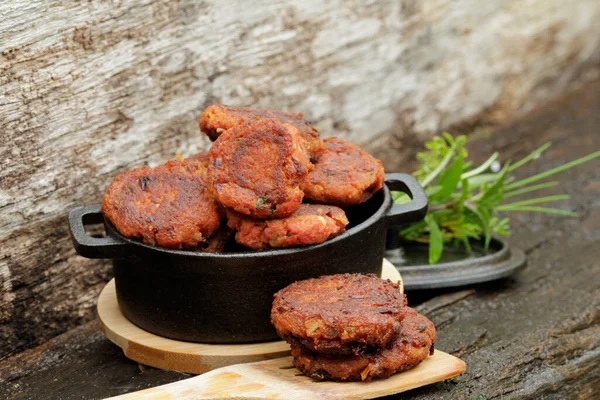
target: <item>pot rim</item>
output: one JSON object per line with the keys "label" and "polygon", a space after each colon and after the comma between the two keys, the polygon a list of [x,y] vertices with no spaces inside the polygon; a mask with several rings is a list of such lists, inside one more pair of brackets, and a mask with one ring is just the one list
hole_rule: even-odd
{"label": "pot rim", "polygon": [[392,204],[390,190],[385,183],[382,188],[384,198],[379,208],[368,218],[359,224],[339,235],[322,243],[300,247],[285,248],[279,249],[272,249],[261,251],[254,251],[250,250],[246,251],[230,253],[208,253],[189,250],[170,249],[157,246],[149,245],[139,241],[125,237],[118,232],[105,217],[104,220],[107,232],[107,236],[123,241],[128,245],[138,246],[146,249],[176,256],[182,256],[212,259],[258,258],[273,257],[287,255],[314,250],[333,245],[361,232],[378,222],[384,220],[385,217]]}

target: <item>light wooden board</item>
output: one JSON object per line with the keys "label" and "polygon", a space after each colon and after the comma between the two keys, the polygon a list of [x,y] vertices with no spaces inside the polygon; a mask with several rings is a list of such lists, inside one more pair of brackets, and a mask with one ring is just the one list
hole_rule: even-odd
{"label": "light wooden board", "polygon": [[[98,315],[101,328],[108,339],[123,349],[124,354],[129,358],[140,363],[157,368],[197,374],[201,374],[214,369],[230,365],[267,360],[288,355],[290,350],[289,345],[283,341],[276,341],[263,343],[219,345],[184,342],[161,337],[148,332],[131,323],[120,311],[117,301],[114,280],[111,280],[102,291],[98,300]],[[384,259],[382,277],[400,282],[403,291],[402,281],[400,275],[394,266]]]}
{"label": "light wooden board", "polygon": [[315,382],[298,372],[292,365],[292,358],[288,356],[272,360],[254,363],[233,365],[209,372],[203,375],[154,388],[119,396],[112,399],[162,399],[227,399],[231,398],[304,400],[311,399],[368,399],[395,394],[426,385],[445,380],[463,373],[466,369],[466,365],[462,360],[436,349],[435,353],[415,368],[392,376],[386,379],[381,379],[368,382],[348,382],[344,383],[328,382]]}

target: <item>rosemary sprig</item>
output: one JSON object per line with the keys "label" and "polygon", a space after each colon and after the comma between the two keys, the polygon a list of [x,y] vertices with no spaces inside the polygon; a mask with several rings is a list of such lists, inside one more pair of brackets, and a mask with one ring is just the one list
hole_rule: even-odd
{"label": "rosemary sprig", "polygon": [[[515,200],[511,198],[559,185],[556,181],[537,183],[539,181],[576,166],[600,157],[600,150],[593,153],[544,172],[519,180],[510,174],[517,169],[541,156],[552,144],[547,143],[515,163],[507,162],[498,172],[491,172],[490,168],[497,164],[498,153],[493,154],[479,166],[472,168],[473,163],[467,160],[468,154],[465,147],[468,139],[463,135],[455,138],[446,132],[441,136],[437,136],[425,144],[427,151],[417,154],[420,166],[413,174],[419,181],[429,197],[429,208],[426,218],[422,221],[408,225],[399,231],[402,240],[429,243],[429,264],[436,264],[442,256],[444,246],[449,244],[463,245],[470,251],[470,241],[483,239],[487,251],[492,234],[505,235],[510,234],[510,222],[507,217],[501,218],[501,212],[537,212],[567,216],[577,216],[576,212],[544,206],[548,203],[568,199],[568,195],[563,194],[539,197],[525,200]],[[409,201],[408,196],[400,192],[393,192],[393,199],[398,203]]]}

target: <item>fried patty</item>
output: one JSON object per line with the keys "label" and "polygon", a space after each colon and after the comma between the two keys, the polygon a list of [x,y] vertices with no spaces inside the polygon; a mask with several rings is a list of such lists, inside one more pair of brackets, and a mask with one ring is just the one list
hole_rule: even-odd
{"label": "fried patty", "polygon": [[208,238],[205,242],[201,244],[198,250],[201,252],[210,253],[220,253],[224,252],[231,239],[232,231],[225,226],[221,226],[210,238]]}
{"label": "fried patty", "polygon": [[243,214],[261,219],[286,217],[294,213],[300,206],[303,196],[301,187],[308,172],[312,165],[295,129],[292,125],[261,117],[256,117],[242,125],[238,125],[224,132],[214,143],[209,152],[210,159],[208,169],[208,184],[215,196],[222,205]]}
{"label": "fried patty", "polygon": [[209,153],[208,151],[204,151],[193,155],[185,159],[186,161],[191,162],[199,162],[206,167],[208,166],[209,160]]}
{"label": "fried patty", "polygon": [[288,217],[279,219],[259,220],[248,217],[233,211],[227,210],[228,226],[236,232],[235,239],[237,243],[255,250],[315,244],[321,243],[345,231],[345,227],[349,222],[343,210],[334,206],[301,204],[298,210]]}
{"label": "fried patty", "polygon": [[329,138],[324,140],[326,149],[318,158],[313,169],[308,175],[305,181],[304,188],[305,198],[320,203],[342,206],[348,206],[365,202],[376,192],[382,188],[385,177],[382,163],[359,147],[348,141],[336,138]]}
{"label": "fried patty", "polygon": [[316,353],[310,350],[296,346],[292,346],[293,365],[306,375],[316,380],[355,381],[369,381],[375,378],[385,378],[392,375],[415,367],[433,353],[433,348],[435,340],[435,328],[432,322],[424,316],[419,314],[412,308],[404,307],[398,334],[391,344],[381,348],[370,354],[343,356],[334,356]]}
{"label": "fried patty", "polygon": [[400,322],[406,302],[405,296],[399,291],[399,284],[370,275],[352,274],[339,274],[300,281],[294,283],[276,293],[271,312],[271,321],[280,336],[294,346],[303,346],[308,349],[324,353],[341,354],[360,354],[372,348],[384,346],[395,337],[400,328]]}
{"label": "fried patty", "polygon": [[218,104],[213,104],[205,109],[201,116],[199,123],[200,129],[214,142],[223,132],[236,126],[241,125],[256,117],[276,120],[283,123],[288,123],[294,126],[299,132],[305,147],[312,157],[316,157],[324,150],[324,146],[319,137],[319,132],[303,119],[303,114],[300,113],[294,114],[276,110],[255,109],[242,107],[231,107]]}
{"label": "fried patty", "polygon": [[219,228],[224,212],[206,186],[206,169],[201,163],[173,160],[154,168],[146,166],[135,170],[124,172],[113,180],[103,197],[102,210],[104,215],[120,233],[127,237],[142,239],[145,243],[170,248],[194,248],[205,241]]}

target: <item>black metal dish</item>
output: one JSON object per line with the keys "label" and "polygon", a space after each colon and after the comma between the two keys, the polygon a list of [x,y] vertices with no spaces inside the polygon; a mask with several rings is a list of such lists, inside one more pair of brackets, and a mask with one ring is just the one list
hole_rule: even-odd
{"label": "black metal dish", "polygon": [[479,242],[472,243],[472,253],[467,253],[464,249],[450,248],[445,248],[442,258],[438,264],[428,265],[428,246],[423,244],[412,244],[408,246],[396,245],[392,248],[385,249],[385,257],[401,272],[405,290],[432,289],[454,287],[486,282],[507,277],[526,267],[526,256],[520,249],[510,248],[506,242],[497,238],[493,238],[490,244],[489,251],[485,253],[483,244]]}
{"label": "black metal dish", "polygon": [[[392,226],[421,220],[427,211],[427,197],[415,179],[408,174],[387,174],[385,187],[364,204],[346,209],[351,224],[346,232],[322,244],[305,247],[256,252],[249,251],[215,254],[167,249],[151,246],[123,237],[103,218],[100,206],[79,207],[68,213],[72,239],[77,252],[85,258],[112,258],[119,307],[126,317],[141,328],[161,336],[186,341],[212,343],[240,343],[272,340],[278,338],[270,322],[270,310],[274,293],[295,281],[331,274],[356,272],[381,274],[382,262],[387,230]],[[103,222],[106,230],[106,237],[100,238],[88,236],[85,225]],[[400,205],[392,203],[390,189],[405,192],[412,198],[411,202]]]}

